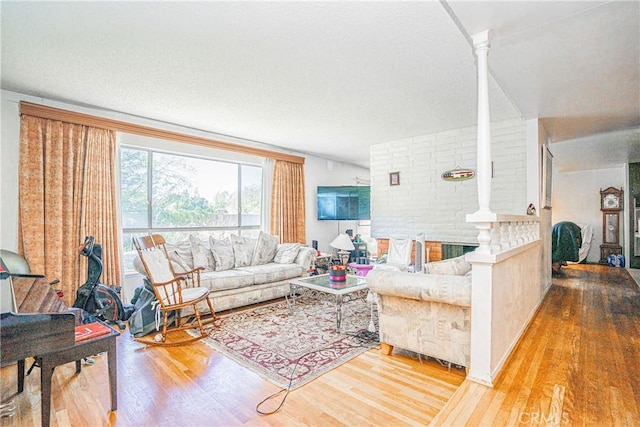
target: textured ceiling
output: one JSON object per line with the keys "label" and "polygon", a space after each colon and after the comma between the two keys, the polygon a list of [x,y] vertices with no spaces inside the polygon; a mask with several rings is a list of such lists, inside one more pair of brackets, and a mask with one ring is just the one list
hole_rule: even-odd
{"label": "textured ceiling", "polygon": [[[481,5],[467,6],[459,12],[470,17],[461,16],[462,22],[468,21],[471,32],[486,25],[494,25],[491,55],[491,69],[504,88],[514,99],[526,118],[539,117],[545,119],[550,134],[558,141],[577,136],[571,129],[566,129],[558,120],[599,118],[609,120],[609,130],[638,125],[640,56],[640,3],[636,2],[527,2],[522,3],[507,3],[501,14],[502,23],[488,18],[483,22],[478,16],[483,9]],[[584,120],[580,125],[584,128],[583,134],[590,135],[606,124]],[[455,12],[457,3],[452,3]]]}
{"label": "textured ceiling", "polygon": [[449,3],[456,17],[470,34],[490,27],[492,36],[489,64],[491,72],[526,119],[540,118],[552,142],[550,148],[554,155],[554,167],[561,171],[606,168],[620,165],[630,161],[640,161],[640,34],[640,1],[567,1],[453,2]]}
{"label": "textured ceiling", "polygon": [[[584,136],[632,129],[640,125],[638,2],[425,2],[1,2],[2,46],[1,88],[16,92],[148,118],[368,166],[368,145],[476,124],[476,69],[468,35],[490,28],[493,36],[489,62],[494,79],[490,79],[491,118],[497,120],[522,115],[527,119],[541,117],[554,141],[575,140]],[[630,146],[640,144],[632,135]]]}

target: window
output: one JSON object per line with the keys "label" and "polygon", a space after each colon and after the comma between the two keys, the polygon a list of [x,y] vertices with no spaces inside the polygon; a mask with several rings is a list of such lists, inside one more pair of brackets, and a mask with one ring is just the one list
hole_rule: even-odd
{"label": "window", "polygon": [[131,241],[132,236],[153,233],[163,234],[167,240],[172,242],[187,239],[190,234],[195,234],[205,241],[211,233],[220,239],[233,233],[249,237],[257,237],[262,225],[262,209],[263,175],[261,166],[251,165],[129,147],[121,147],[120,154],[121,212],[123,232],[123,251],[125,271],[133,270],[132,262],[136,254]]}

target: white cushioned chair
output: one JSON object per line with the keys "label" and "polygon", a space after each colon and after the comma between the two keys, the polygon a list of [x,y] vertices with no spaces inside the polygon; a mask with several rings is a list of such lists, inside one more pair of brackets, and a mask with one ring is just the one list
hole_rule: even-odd
{"label": "white cushioned chair", "polygon": [[403,240],[391,238],[389,241],[388,254],[385,263],[377,264],[373,267],[376,269],[381,269],[399,271],[407,271],[411,261],[411,256],[413,241],[410,239]]}

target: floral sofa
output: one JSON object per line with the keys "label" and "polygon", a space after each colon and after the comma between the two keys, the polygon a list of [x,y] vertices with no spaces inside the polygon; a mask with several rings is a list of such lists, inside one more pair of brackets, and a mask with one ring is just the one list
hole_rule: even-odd
{"label": "floral sofa", "polygon": [[[179,273],[191,270],[199,266],[204,267],[201,276],[201,285],[210,289],[210,297],[217,312],[282,297],[289,291],[289,281],[294,278],[308,275],[309,269],[316,256],[316,250],[296,243],[278,243],[278,237],[261,232],[258,238],[250,238],[233,235],[223,239],[217,239],[211,236],[206,243],[196,236],[190,235],[189,240],[173,243],[167,243],[166,247],[175,272]],[[146,275],[140,259],[136,257],[133,265],[140,274]]]}
{"label": "floral sofa", "polygon": [[390,354],[394,346],[462,366],[469,368],[470,348],[471,265],[461,257],[425,264],[425,274],[373,269],[367,276],[367,285],[376,294],[378,303],[380,336],[383,354]]}

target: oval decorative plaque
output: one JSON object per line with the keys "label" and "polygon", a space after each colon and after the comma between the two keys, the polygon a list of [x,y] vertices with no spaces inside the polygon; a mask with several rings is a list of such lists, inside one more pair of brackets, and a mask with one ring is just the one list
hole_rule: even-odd
{"label": "oval decorative plaque", "polygon": [[446,171],[441,174],[441,178],[446,181],[461,181],[471,179],[475,176],[474,170],[470,169],[465,169],[457,168],[455,169]]}

